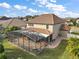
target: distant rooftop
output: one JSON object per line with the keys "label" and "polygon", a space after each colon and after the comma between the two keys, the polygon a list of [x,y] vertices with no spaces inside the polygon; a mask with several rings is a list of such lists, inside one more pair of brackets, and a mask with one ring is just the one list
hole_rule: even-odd
{"label": "distant rooftop", "polygon": [[6,25],[17,26],[19,27],[27,25],[25,24],[27,23],[22,20],[16,19],[10,19],[8,20],[0,20],[0,24]]}

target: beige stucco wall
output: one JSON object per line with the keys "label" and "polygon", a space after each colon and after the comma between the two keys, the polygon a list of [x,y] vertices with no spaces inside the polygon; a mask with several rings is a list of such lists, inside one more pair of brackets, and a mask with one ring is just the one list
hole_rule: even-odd
{"label": "beige stucco wall", "polygon": [[[49,31],[53,33],[53,39],[56,39],[57,35],[58,36],[60,29],[61,24],[56,24],[52,25],[47,25],[49,26],[48,29]],[[33,26],[28,26],[27,24],[27,27],[31,27],[36,28],[46,29],[46,25],[44,24],[33,24]]]}
{"label": "beige stucco wall", "polygon": [[53,32],[53,25],[49,25],[48,31],[49,30],[51,32]]}
{"label": "beige stucco wall", "polygon": [[[54,39],[58,36],[60,29],[61,24],[56,24],[54,25],[49,25],[48,30],[53,33],[53,39]],[[46,25],[40,24],[34,24],[34,28],[37,28],[46,29]]]}
{"label": "beige stucco wall", "polygon": [[[33,24],[33,26],[29,26],[27,23],[27,28],[31,28],[29,27],[33,28],[37,28],[46,29],[46,25],[44,24]],[[53,25],[48,25],[48,30],[51,32],[53,32]]]}
{"label": "beige stucco wall", "polygon": [[27,25],[27,28],[33,28],[34,26],[35,25],[31,26],[28,24]]}
{"label": "beige stucco wall", "polygon": [[46,29],[46,25],[40,24],[34,24],[34,28],[37,28]]}
{"label": "beige stucco wall", "polygon": [[[35,29],[36,28],[47,29],[45,24],[34,24]],[[53,30],[53,25],[48,25],[48,29],[51,33]]]}

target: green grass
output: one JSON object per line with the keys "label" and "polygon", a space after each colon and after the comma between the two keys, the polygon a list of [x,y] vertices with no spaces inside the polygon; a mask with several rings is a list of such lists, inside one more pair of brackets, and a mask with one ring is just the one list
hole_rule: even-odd
{"label": "green grass", "polygon": [[57,48],[53,49],[45,49],[40,55],[34,56],[28,53],[23,51],[16,47],[12,45],[6,40],[5,39],[3,43],[4,45],[6,54],[8,58],[9,59],[19,59],[20,56],[21,58],[22,59],[77,59],[75,56],[74,58],[67,53],[69,52],[66,52],[67,41],[65,40],[63,40],[59,46]]}

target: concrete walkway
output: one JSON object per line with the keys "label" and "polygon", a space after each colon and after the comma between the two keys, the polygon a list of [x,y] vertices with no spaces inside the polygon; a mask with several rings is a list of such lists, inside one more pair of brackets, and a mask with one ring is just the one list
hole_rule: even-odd
{"label": "concrete walkway", "polygon": [[62,37],[57,37],[55,41],[50,45],[49,44],[47,48],[54,48],[58,47],[58,46],[61,42],[63,39]]}

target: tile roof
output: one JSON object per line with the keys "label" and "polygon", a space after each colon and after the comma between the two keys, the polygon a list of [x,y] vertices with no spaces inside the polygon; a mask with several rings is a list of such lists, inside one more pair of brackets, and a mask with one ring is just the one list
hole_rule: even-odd
{"label": "tile roof", "polygon": [[0,24],[6,25],[17,26],[19,27],[27,25],[25,24],[27,23],[21,20],[15,19],[11,19],[9,20],[5,20],[0,22]]}
{"label": "tile roof", "polygon": [[57,24],[66,22],[59,17],[54,14],[44,14],[42,15],[41,15],[29,21],[28,22],[28,23],[32,23],[41,24]]}

